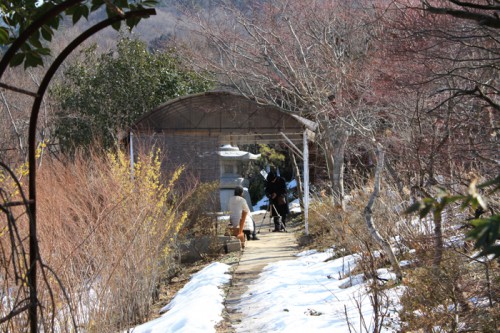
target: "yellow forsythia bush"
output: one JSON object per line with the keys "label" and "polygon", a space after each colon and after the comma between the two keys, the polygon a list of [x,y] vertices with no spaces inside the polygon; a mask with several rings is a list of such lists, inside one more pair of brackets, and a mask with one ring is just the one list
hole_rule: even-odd
{"label": "yellow forsythia bush", "polygon": [[[107,152],[104,156],[94,153],[77,153],[71,161],[45,161],[38,174],[38,204],[39,238],[42,258],[54,270],[69,296],[69,307],[61,295],[59,302],[51,303],[46,298],[46,306],[60,305],[56,322],[68,324],[70,314],[79,327],[87,332],[115,332],[144,320],[148,314],[160,280],[167,278],[176,265],[176,236],[186,219],[186,214],[178,210],[174,186],[183,169],[179,169],[172,174],[167,181],[162,180],[160,150],[139,156],[132,170],[128,155],[120,152]],[[54,281],[54,289],[58,288]]]}

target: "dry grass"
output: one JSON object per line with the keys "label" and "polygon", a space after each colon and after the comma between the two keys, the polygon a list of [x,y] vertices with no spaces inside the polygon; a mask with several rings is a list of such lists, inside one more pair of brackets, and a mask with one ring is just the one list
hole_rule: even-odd
{"label": "dry grass", "polygon": [[[332,199],[328,197],[320,197],[315,199],[311,204],[309,216],[310,220],[309,225],[311,238],[315,248],[323,249],[334,246],[337,251],[341,250],[344,253],[361,253],[371,250],[378,249],[371,237],[368,231],[364,218],[363,212],[370,195],[367,191],[359,190],[353,192],[349,200],[345,211],[338,207],[332,206]],[[401,214],[394,208],[401,202],[399,197],[390,198],[395,194],[391,191],[385,191],[386,195],[380,198],[376,203],[374,210],[374,220],[382,236],[388,239],[394,239],[396,229],[397,221],[401,219]],[[391,192],[391,196],[386,194]],[[393,245],[397,245],[395,241]]]}
{"label": "dry grass", "polygon": [[[39,291],[42,313],[41,323],[45,330],[57,329],[63,332],[74,331],[74,323],[81,330],[88,332],[116,332],[141,321],[148,316],[160,280],[173,274],[178,269],[177,234],[186,217],[177,207],[174,185],[181,170],[173,175],[167,185],[162,185],[159,177],[160,163],[157,155],[141,156],[136,166],[132,180],[127,158],[122,154],[109,154],[103,157],[90,153],[76,155],[73,161],[45,161],[38,173],[37,215],[38,235],[41,257],[45,266],[40,271],[45,283],[40,285]],[[26,318],[22,314],[8,324],[0,325],[0,331],[25,331]],[[13,265],[2,261],[4,290],[14,284],[14,280],[9,277]],[[24,226],[22,233],[26,234],[26,218],[18,217],[18,224]],[[2,248],[7,249],[8,238],[2,237]],[[4,251],[4,258],[10,255]]]}
{"label": "dry grass", "polygon": [[[500,292],[500,269],[498,261],[494,261],[474,258],[474,251],[463,242],[466,229],[462,228],[467,217],[456,207],[449,206],[443,218],[443,239],[452,241],[446,242],[442,263],[438,270],[432,267],[434,252],[433,224],[431,219],[420,220],[412,216],[405,215],[401,203],[406,202],[396,192],[386,187],[377,200],[374,210],[374,221],[381,235],[389,241],[396,252],[398,260],[408,260],[410,264],[404,267],[404,277],[401,285],[405,288],[400,315],[404,323],[402,327],[404,332],[459,332],[463,331],[486,332],[495,332],[499,329],[500,307],[498,303]],[[310,236],[304,246],[322,249],[334,247],[334,252],[338,256],[354,253],[359,254],[359,262],[353,274],[363,273],[367,279],[376,276],[376,270],[383,267],[390,268],[390,264],[380,247],[372,240],[364,221],[363,212],[370,194],[370,189],[354,191],[345,211],[333,207],[331,198],[325,197],[316,198],[310,208]],[[374,295],[382,291],[373,283],[370,293]],[[373,256],[376,251],[381,256]]]}
{"label": "dry grass", "polygon": [[214,182],[210,183],[204,183],[197,186],[196,190],[186,197],[181,207],[182,210],[189,212],[186,222],[180,232],[187,237],[194,237],[214,235],[216,234],[215,228],[216,224],[214,223],[215,217],[206,213],[217,211],[219,206],[219,182]]}

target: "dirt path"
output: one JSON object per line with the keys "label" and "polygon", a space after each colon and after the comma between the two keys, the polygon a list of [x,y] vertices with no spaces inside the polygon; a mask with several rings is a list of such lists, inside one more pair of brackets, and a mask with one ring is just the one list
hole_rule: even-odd
{"label": "dirt path", "polygon": [[239,313],[237,308],[242,295],[244,294],[250,284],[259,277],[259,275],[267,264],[278,261],[294,259],[298,249],[295,234],[297,226],[288,225],[288,232],[271,232],[272,228],[274,227],[268,217],[263,221],[264,214],[253,216],[258,230],[263,220],[262,226],[258,235],[261,240],[253,241],[247,241],[239,260],[233,267],[232,280],[226,292],[224,320],[217,328],[217,333],[233,333],[235,331],[232,325],[241,322],[241,313]]}

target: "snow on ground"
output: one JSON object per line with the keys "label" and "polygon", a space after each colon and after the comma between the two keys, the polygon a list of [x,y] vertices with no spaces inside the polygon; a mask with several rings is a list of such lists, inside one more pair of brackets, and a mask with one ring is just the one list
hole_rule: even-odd
{"label": "snow on ground", "polygon": [[[238,310],[242,315],[242,321],[234,327],[239,333],[250,332],[316,332],[357,333],[373,331],[373,310],[367,290],[368,282],[360,275],[351,275],[352,270],[356,267],[356,255],[342,257],[332,260],[333,250],[322,252],[312,250],[297,254],[296,260],[279,261],[266,266],[258,279],[251,284],[241,299]],[[197,333],[216,332],[215,327],[222,319],[224,295],[223,287],[228,284],[231,278],[228,265],[216,262],[211,264],[192,276],[190,280],[163,309],[161,317],[131,329],[130,333]],[[401,288],[394,288],[387,292],[389,306],[386,310],[392,320],[394,328],[386,327],[380,332],[397,332],[397,310],[399,296],[402,292]],[[269,204],[265,197],[254,206],[252,215],[266,213],[260,208]],[[395,279],[394,274],[380,268],[377,273],[382,279]],[[298,200],[289,203],[291,212],[300,213],[300,206]],[[225,215],[221,220],[229,219]],[[255,221],[258,227],[261,221]]]}
{"label": "snow on ground", "polygon": [[167,306],[161,309],[162,316],[156,319],[136,327],[128,332],[141,333],[196,332],[215,332],[215,325],[222,320],[222,315],[224,296],[222,286],[230,281],[229,266],[221,263],[216,262],[211,264],[192,276],[190,280],[176,295]]}
{"label": "snow on ground", "polygon": [[[242,298],[238,309],[243,315],[242,321],[235,327],[237,332],[373,332],[372,322],[373,310],[370,304],[370,297],[367,293],[367,282],[360,276],[350,276],[349,271],[356,267],[356,256],[352,255],[331,260],[332,251],[322,252],[309,251],[298,254],[296,260],[279,261],[266,266],[258,279],[251,284]],[[223,300],[223,286],[229,282],[230,278],[228,265],[216,262],[211,264],[192,276],[191,280],[181,289],[169,304],[162,309],[165,313],[161,317],[134,328],[129,332],[138,333],[160,333],[177,332],[196,333],[215,332],[215,326],[222,320]],[[393,289],[388,297],[397,304],[399,289]],[[386,270],[378,270],[379,275],[386,279],[395,277]],[[388,308],[392,318],[397,318],[395,304]],[[395,332],[396,329],[385,328],[382,332]]]}

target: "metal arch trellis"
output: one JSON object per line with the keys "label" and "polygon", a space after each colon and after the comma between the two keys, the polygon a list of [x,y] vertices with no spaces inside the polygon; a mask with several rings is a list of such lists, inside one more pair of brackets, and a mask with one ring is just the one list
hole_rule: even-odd
{"label": "metal arch trellis", "polygon": [[[120,21],[136,17],[145,17],[156,14],[155,9],[144,9],[127,12],[122,15],[108,18],[91,27],[72,41],[57,57],[47,71],[36,93],[30,92],[18,87],[14,87],[0,82],[0,87],[34,97],[30,118],[28,140],[29,196],[27,200],[23,195],[23,202],[8,202],[0,203],[1,210],[7,217],[9,228],[14,225],[10,222],[14,222],[9,206],[24,205],[28,214],[29,224],[29,261],[26,265],[27,269],[26,273],[29,292],[29,298],[26,305],[18,309],[20,313],[10,313],[13,317],[28,310],[28,319],[31,333],[36,333],[38,328],[38,316],[37,311],[38,307],[37,282],[37,263],[41,263],[37,240],[36,209],[36,129],[39,111],[42,100],[48,86],[56,71],[71,52],[88,38],[99,31]],[[49,20],[84,0],[69,0],[55,6],[26,28],[13,43],[7,51],[0,62],[0,81],[12,58],[21,47],[21,46]],[[4,163],[0,164],[10,175],[18,183],[13,173]],[[76,324],[73,329],[77,330]]]}

